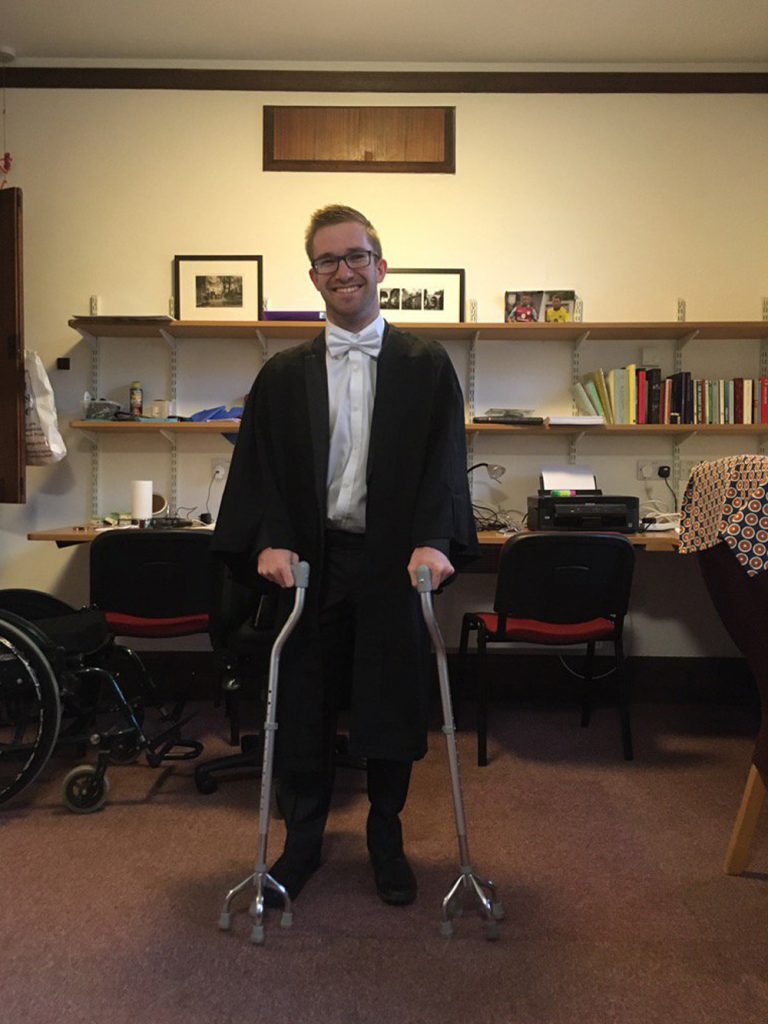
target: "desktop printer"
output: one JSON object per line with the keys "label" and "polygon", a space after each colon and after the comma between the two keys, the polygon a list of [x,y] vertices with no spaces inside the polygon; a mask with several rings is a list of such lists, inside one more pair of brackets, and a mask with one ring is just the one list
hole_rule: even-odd
{"label": "desktop printer", "polygon": [[[557,472],[543,471],[538,494],[528,498],[527,528],[531,530],[559,530],[610,531],[626,533],[639,532],[639,498],[632,496],[604,495],[595,485],[594,477],[573,480],[573,467],[568,467],[565,480]],[[555,486],[564,483],[583,485],[591,482],[592,486]]]}

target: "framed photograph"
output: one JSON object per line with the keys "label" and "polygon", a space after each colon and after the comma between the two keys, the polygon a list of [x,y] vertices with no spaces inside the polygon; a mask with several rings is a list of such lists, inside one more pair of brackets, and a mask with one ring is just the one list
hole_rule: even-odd
{"label": "framed photograph", "polygon": [[464,323],[465,303],[465,273],[463,269],[410,269],[388,268],[385,279],[379,287],[380,307],[393,321],[420,323]]}
{"label": "framed photograph", "polygon": [[575,320],[574,312],[576,301],[575,290],[528,290],[505,291],[504,322],[536,322],[561,323]]}
{"label": "framed photograph", "polygon": [[177,255],[174,259],[174,299],[176,319],[194,321],[260,321],[263,311],[262,282],[262,255],[215,256]]}

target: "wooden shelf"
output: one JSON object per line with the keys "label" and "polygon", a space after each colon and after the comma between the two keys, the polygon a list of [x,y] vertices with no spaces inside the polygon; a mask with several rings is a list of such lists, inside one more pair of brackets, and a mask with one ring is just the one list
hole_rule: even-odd
{"label": "wooden shelf", "polygon": [[[574,322],[563,324],[529,323],[453,323],[449,324],[399,323],[394,325],[424,337],[445,340],[526,341],[542,341],[574,342],[584,339],[606,342],[616,342],[637,340],[682,342],[686,340],[768,340],[768,321],[723,321],[694,323],[596,323]],[[254,321],[250,322],[178,321],[161,318],[95,317],[72,317],[68,325],[86,337],[117,338],[150,338],[154,337],[218,339],[256,338],[302,340],[313,338],[324,326],[323,321]]]}
{"label": "wooden shelf", "polygon": [[135,421],[79,420],[71,421],[70,426],[74,429],[90,431],[108,434],[166,432],[181,433],[209,433],[222,434],[238,432],[240,424],[240,420],[225,420],[219,419],[203,422],[159,422]]}
{"label": "wooden shelf", "polygon": [[[531,435],[542,436],[566,436],[587,434],[602,437],[606,436],[655,435],[659,436],[722,435],[751,435],[758,436],[768,434],[768,424],[729,424],[725,425],[703,424],[663,425],[658,424],[630,425],[623,424],[598,426],[560,425],[544,425],[522,426],[482,423],[466,423],[466,433],[503,434],[517,436]],[[240,420],[215,420],[204,422],[174,422],[76,420],[69,423],[73,429],[106,434],[121,434],[163,432],[202,434],[221,434],[238,433],[240,426]]]}
{"label": "wooden shelf", "polygon": [[533,426],[521,426],[487,423],[466,423],[466,433],[482,433],[524,435],[542,435],[546,436],[582,434],[598,436],[663,435],[686,436],[694,434],[717,435],[761,435],[768,434],[768,423],[760,424],[618,424],[593,425],[563,424]]}

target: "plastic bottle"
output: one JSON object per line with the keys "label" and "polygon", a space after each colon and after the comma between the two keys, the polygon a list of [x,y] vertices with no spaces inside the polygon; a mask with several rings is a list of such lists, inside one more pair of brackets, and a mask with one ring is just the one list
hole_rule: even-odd
{"label": "plastic bottle", "polygon": [[143,412],[143,390],[140,381],[133,381],[130,386],[129,403],[129,412],[133,415],[140,416]]}

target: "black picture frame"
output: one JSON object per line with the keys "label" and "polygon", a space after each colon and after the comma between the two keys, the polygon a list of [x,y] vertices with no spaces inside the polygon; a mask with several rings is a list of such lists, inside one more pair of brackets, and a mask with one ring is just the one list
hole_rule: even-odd
{"label": "black picture frame", "polygon": [[175,255],[173,262],[174,315],[177,320],[200,321],[244,322],[261,320],[263,312],[263,261],[261,255]]}
{"label": "black picture frame", "polygon": [[397,268],[389,267],[383,282],[379,286],[380,309],[391,320],[406,323],[465,323],[465,269]]}

